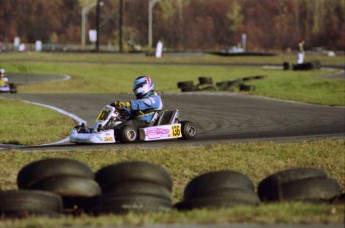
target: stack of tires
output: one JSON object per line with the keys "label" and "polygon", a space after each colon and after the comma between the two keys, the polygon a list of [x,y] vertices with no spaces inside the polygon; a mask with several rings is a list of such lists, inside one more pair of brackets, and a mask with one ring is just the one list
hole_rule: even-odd
{"label": "stack of tires", "polygon": [[63,202],[61,197],[57,194],[51,192],[34,190],[7,190],[5,191],[0,191],[0,217],[20,218],[24,218],[30,216],[58,216],[63,213]]}
{"label": "stack of tires", "polygon": [[184,197],[182,201],[175,204],[175,208],[179,210],[189,210],[203,208],[227,208],[241,205],[252,206],[258,205],[260,201],[254,189],[254,183],[245,175],[234,171],[224,170],[220,171],[209,172],[196,177],[188,183],[184,190]]}
{"label": "stack of tires", "polygon": [[199,83],[196,87],[198,91],[210,90],[214,90],[216,89],[213,84],[213,79],[210,77],[200,76],[199,78],[198,76]]}
{"label": "stack of tires", "polygon": [[333,198],[341,195],[341,188],[336,180],[329,178],[325,172],[316,168],[296,168],[281,171],[273,174],[263,179],[258,186],[258,194],[262,202],[273,202],[292,201],[315,202],[329,202]]}
{"label": "stack of tires", "polygon": [[181,92],[189,92],[194,91],[196,90],[196,86],[195,86],[193,81],[182,81],[177,83],[177,87],[181,89]]}
{"label": "stack of tires", "polygon": [[111,164],[102,168],[97,171],[95,177],[102,190],[102,194],[98,196],[93,197],[88,200],[88,205],[87,212],[95,215],[112,213],[119,214],[130,212],[168,211],[172,209],[173,206],[171,194],[173,182],[170,175],[162,166],[141,161],[131,161]]}
{"label": "stack of tires", "polygon": [[199,83],[196,85],[195,86],[193,81],[182,81],[177,83],[177,87],[181,89],[181,92],[201,91],[208,90],[214,90],[216,89],[214,85],[213,84],[213,80],[211,77],[200,76],[198,79]]}
{"label": "stack of tires", "polygon": [[238,86],[242,83],[242,79],[236,79],[232,80],[218,82],[217,81],[216,86],[218,90],[234,92]]}
{"label": "stack of tires", "polygon": [[19,171],[17,178],[17,184],[19,189],[26,190],[36,190],[50,192],[59,195],[62,199],[64,212],[70,212],[77,213],[83,210],[85,199],[100,194],[101,190],[99,185],[94,179],[94,173],[88,166],[81,162],[76,160],[64,158],[51,158],[47,159],[39,160],[28,164]]}

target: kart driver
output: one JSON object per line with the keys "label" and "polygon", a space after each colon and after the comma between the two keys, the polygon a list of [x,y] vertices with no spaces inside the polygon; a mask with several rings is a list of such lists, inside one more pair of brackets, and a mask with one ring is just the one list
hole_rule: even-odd
{"label": "kart driver", "polygon": [[5,77],[5,71],[4,69],[0,69],[0,86],[2,87],[6,87],[8,84],[8,79],[9,78]]}
{"label": "kart driver", "polygon": [[130,125],[136,128],[136,129],[146,127],[151,121],[157,111],[162,110],[163,104],[161,98],[154,90],[154,84],[149,76],[140,76],[135,79],[133,86],[133,91],[136,97],[136,100],[124,101],[116,101],[110,105],[115,107],[119,109],[125,109],[129,114],[127,121],[119,126],[123,125]]}

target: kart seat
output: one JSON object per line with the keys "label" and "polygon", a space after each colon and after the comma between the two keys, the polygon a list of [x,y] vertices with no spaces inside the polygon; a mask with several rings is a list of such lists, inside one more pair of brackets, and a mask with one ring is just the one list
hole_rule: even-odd
{"label": "kart seat", "polygon": [[178,116],[178,110],[176,109],[174,110],[169,110],[161,111],[156,113],[158,116],[154,122],[153,122],[152,126],[166,125],[173,124],[177,118]]}

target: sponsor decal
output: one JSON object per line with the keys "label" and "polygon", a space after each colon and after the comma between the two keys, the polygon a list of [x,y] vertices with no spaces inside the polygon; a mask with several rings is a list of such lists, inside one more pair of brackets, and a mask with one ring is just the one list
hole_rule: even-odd
{"label": "sponsor decal", "polygon": [[114,139],[111,137],[104,137],[104,141],[106,142],[111,141]]}
{"label": "sponsor decal", "polygon": [[170,129],[162,128],[150,128],[146,130],[146,136],[151,139],[160,138],[163,136],[161,135],[169,135],[170,133]]}

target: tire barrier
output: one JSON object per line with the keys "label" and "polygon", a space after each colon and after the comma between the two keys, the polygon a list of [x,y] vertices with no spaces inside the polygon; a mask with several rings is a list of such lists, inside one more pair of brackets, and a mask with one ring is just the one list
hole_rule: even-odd
{"label": "tire barrier", "polygon": [[63,204],[61,196],[51,192],[46,191],[26,190],[9,190],[5,191],[0,191],[0,217],[9,217],[22,218],[30,216],[57,216],[62,213],[63,209]]}
{"label": "tire barrier", "polygon": [[185,188],[183,201],[177,203],[175,206],[178,210],[189,210],[203,208],[226,208],[240,205],[253,206],[258,205],[260,201],[255,191],[253,182],[246,176],[240,173],[228,170],[221,171],[209,172],[196,177],[189,182]]}
{"label": "tire barrier", "polygon": [[312,70],[317,69],[317,70],[321,68],[321,62],[319,61],[311,61],[313,62],[309,62],[297,64],[291,64],[287,62],[283,62],[282,67],[283,65],[283,70],[291,70],[289,69],[296,70]]}
{"label": "tire barrier", "polygon": [[172,197],[173,181],[168,171],[159,165],[141,161],[132,161],[115,163],[105,166],[94,172],[85,164],[77,160],[62,158],[50,158],[32,162],[24,166],[19,170],[17,178],[18,190],[0,190],[0,216],[21,218],[34,215],[45,216],[59,216],[65,214],[79,215],[86,213],[90,215],[115,214],[121,214],[131,212],[139,213],[154,212],[167,212],[173,210],[184,211],[198,209],[210,209],[229,208],[239,206],[247,206],[252,207],[261,204],[298,201],[308,203],[345,204],[345,194],[336,180],[329,177],[322,169],[306,167],[283,170],[272,174],[261,180],[256,187],[249,177],[241,173],[231,170],[211,171],[197,176],[191,179],[184,188],[182,201],[174,203]]}
{"label": "tire barrier", "polygon": [[337,181],[328,177],[326,173],[321,170],[314,168],[296,168],[282,171],[273,174],[260,181],[258,188],[258,194],[262,202],[296,201],[317,202],[328,201],[335,197],[341,195],[341,189]]}
{"label": "tire barrier", "polygon": [[141,161],[133,161],[131,162],[124,162],[112,164],[99,169],[96,173],[95,178],[101,187],[103,194],[92,198],[88,201],[87,212],[97,215],[111,213],[120,214],[129,212],[168,211],[173,208],[171,193],[173,185],[173,182],[169,172],[159,165]]}
{"label": "tire barrier", "polygon": [[19,189],[28,190],[38,190],[52,192],[62,197],[64,211],[76,213],[80,212],[83,208],[83,200],[90,197],[101,194],[101,190],[99,185],[94,179],[94,172],[85,164],[76,160],[64,158],[51,158],[47,159],[39,160],[28,164],[22,168],[20,170],[17,177],[17,184]]}
{"label": "tire barrier", "polygon": [[196,86],[193,81],[182,81],[177,83],[177,87],[181,89],[181,92],[203,91],[212,90],[227,91],[231,92],[240,91],[246,91],[246,92],[255,90],[255,87],[251,85],[248,85],[244,83],[246,81],[262,79],[267,77],[268,76],[259,75],[255,76],[251,76],[240,78],[224,81],[216,82],[214,86],[214,84],[212,78],[210,77],[201,76],[198,78],[199,82]]}

